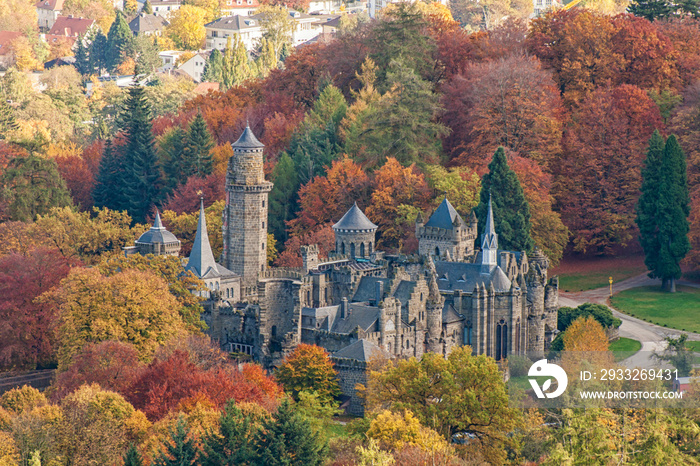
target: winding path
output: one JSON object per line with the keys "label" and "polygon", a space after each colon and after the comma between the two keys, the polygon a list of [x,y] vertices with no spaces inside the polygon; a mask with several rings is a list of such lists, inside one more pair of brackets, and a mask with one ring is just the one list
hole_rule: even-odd
{"label": "winding path", "polygon": [[[640,341],[642,345],[641,350],[634,355],[622,361],[621,364],[630,367],[660,367],[658,361],[650,358],[652,352],[663,350],[666,346],[665,338],[680,336],[681,330],[665,328],[622,313],[611,307],[608,301],[610,294],[609,287],[605,287],[581,292],[560,292],[559,301],[561,306],[575,307],[586,302],[602,304],[610,308],[614,316],[622,320],[620,328],[620,336]],[[632,288],[655,285],[660,286],[660,280],[649,278],[645,273],[613,284],[613,293],[615,293]],[[694,341],[700,341],[700,334],[691,332],[682,332],[688,334],[688,339]],[[700,288],[700,285],[681,280],[676,284]]]}

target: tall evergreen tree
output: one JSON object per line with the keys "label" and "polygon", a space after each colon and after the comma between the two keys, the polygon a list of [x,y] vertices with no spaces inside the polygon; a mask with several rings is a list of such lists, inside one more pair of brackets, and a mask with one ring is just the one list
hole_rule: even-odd
{"label": "tall evergreen tree", "polygon": [[662,19],[671,16],[672,8],[667,0],[631,0],[627,10],[634,15],[645,18],[652,22],[657,19]]}
{"label": "tall evergreen tree", "polygon": [[186,172],[203,177],[209,175],[212,171],[213,162],[211,151],[215,145],[211,134],[204,118],[199,111],[190,124],[188,130],[183,153],[183,165],[182,169]]}
{"label": "tall evergreen tree", "polygon": [[664,151],[659,182],[659,198],[657,212],[659,255],[656,269],[651,272],[662,280],[664,290],[676,292],[676,281],[681,275],[680,262],[690,250],[690,243],[688,239],[689,224],[687,218],[690,214],[686,167],[686,157],[679,145],[675,136],[671,135],[667,140]]}
{"label": "tall evergreen tree", "polygon": [[202,81],[212,82],[222,83],[223,63],[223,56],[218,49],[213,49],[206,63],[203,73]]}
{"label": "tall evergreen tree", "polygon": [[270,194],[269,204],[268,221],[271,233],[275,236],[279,244],[283,244],[288,239],[286,229],[286,222],[294,218],[295,214],[298,210],[297,193],[299,186],[297,175],[293,161],[287,153],[283,152],[278,162],[275,166],[272,173],[273,188]]}
{"label": "tall evergreen tree", "polygon": [[209,433],[206,437],[204,442],[203,453],[200,459],[201,466],[232,466],[253,464],[257,457],[255,443],[258,427],[231,401],[227,405],[220,418],[219,434]]}
{"label": "tall evergreen tree", "polygon": [[251,73],[249,60],[246,48],[242,41],[238,35],[234,35],[229,37],[224,53],[223,57],[222,80],[221,84],[226,89],[236,85],[239,85],[251,77]]}
{"label": "tall evergreen tree", "polygon": [[93,70],[90,54],[91,45],[86,43],[86,39],[83,35],[79,35],[76,42],[75,57],[75,63],[74,65],[77,71],[82,75],[89,75]]}
{"label": "tall evergreen tree", "polygon": [[641,172],[642,178],[641,193],[636,208],[637,215],[636,222],[640,231],[640,242],[645,253],[645,263],[649,271],[657,270],[660,249],[659,245],[657,213],[658,209],[661,168],[663,157],[665,142],[659,131],[655,130],[650,139],[646,158]]}
{"label": "tall evergreen tree", "polygon": [[170,430],[171,437],[169,442],[167,443],[165,451],[161,451],[159,455],[153,461],[153,466],[186,466],[198,464],[197,459],[199,451],[193,440],[189,436],[189,430],[186,419],[180,414],[175,428]]}
{"label": "tall evergreen tree", "polygon": [[141,455],[132,443],[124,456],[124,466],[143,466],[143,461]]}
{"label": "tall evergreen tree", "polygon": [[0,99],[0,139],[6,139],[9,132],[16,130],[19,126],[16,120],[14,115],[14,111],[5,99]]}
{"label": "tall evergreen tree", "polygon": [[144,3],[142,10],[143,13],[148,14],[148,15],[153,14],[153,10],[151,4],[149,0],[146,0]]}
{"label": "tall evergreen tree", "polygon": [[176,126],[160,138],[159,146],[160,160],[165,176],[164,184],[165,194],[169,194],[173,190],[179,185],[185,184],[191,173],[183,167],[183,153],[187,134],[180,126]]}
{"label": "tall evergreen tree", "polygon": [[162,65],[162,62],[159,56],[159,52],[152,38],[142,34],[134,38],[132,44],[132,50],[136,63],[135,70],[136,74],[150,74],[155,73],[156,69]]}
{"label": "tall evergreen tree", "polygon": [[117,10],[116,17],[109,30],[107,37],[107,45],[105,54],[106,68],[112,70],[118,67],[124,59],[124,53],[127,53],[131,46],[133,39],[133,34],[126,21],[124,14],[119,10]]}
{"label": "tall evergreen tree", "polygon": [[129,90],[129,95],[126,101],[125,110],[126,125],[125,130],[127,142],[124,152],[123,162],[122,183],[124,187],[124,194],[125,208],[136,222],[144,222],[152,207],[157,202],[162,183],[152,132],[151,111],[146,97],[145,90],[142,86],[132,86]]}
{"label": "tall evergreen tree", "polygon": [[95,207],[106,207],[115,210],[121,210],[123,207],[123,187],[120,182],[122,178],[120,161],[118,157],[117,151],[112,145],[112,141],[108,139],[101,159],[92,194]]}
{"label": "tall evergreen tree", "polygon": [[328,449],[327,443],[314,431],[309,422],[294,412],[291,404],[286,399],[280,406],[277,412],[272,419],[265,422],[258,439],[258,456],[256,464],[263,466],[314,466],[322,464],[326,458]]}
{"label": "tall evergreen tree", "polygon": [[107,67],[107,56],[106,58],[108,43],[107,37],[103,34],[101,30],[98,30],[91,44],[89,55],[90,57],[91,69],[95,71],[100,76]]}
{"label": "tall evergreen tree", "polygon": [[515,172],[509,168],[504,148],[500,146],[496,151],[492,160],[488,167],[490,171],[483,176],[479,203],[475,210],[478,219],[479,231],[477,238],[481,238],[486,221],[489,199],[491,195],[495,228],[498,235],[499,248],[505,250],[531,252],[534,247],[534,241],[531,236],[530,212],[529,205],[525,198],[523,190]]}

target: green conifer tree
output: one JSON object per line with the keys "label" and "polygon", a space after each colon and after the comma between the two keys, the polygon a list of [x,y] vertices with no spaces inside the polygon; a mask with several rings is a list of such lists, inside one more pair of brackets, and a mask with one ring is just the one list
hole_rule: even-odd
{"label": "green conifer tree", "polygon": [[650,139],[646,157],[642,170],[642,178],[641,193],[636,208],[637,213],[636,222],[640,231],[640,242],[645,253],[645,263],[649,271],[657,270],[660,249],[659,245],[657,212],[658,208],[661,167],[663,157],[665,142],[659,131],[655,130]]}
{"label": "green conifer tree", "polygon": [[90,63],[91,69],[95,71],[100,76],[107,67],[106,55],[107,51],[107,37],[99,29],[91,44],[89,53],[90,57]]}
{"label": "green conifer tree", "polygon": [[258,453],[257,464],[267,466],[314,466],[322,464],[326,458],[328,450],[327,444],[311,426],[307,421],[293,411],[291,403],[285,399],[271,420],[265,422],[258,439]]}
{"label": "green conifer tree", "polygon": [[124,196],[125,208],[135,222],[144,223],[153,205],[159,201],[159,195],[162,183],[152,132],[151,111],[146,98],[145,89],[141,86],[132,86],[129,90],[129,95],[126,101],[125,110],[125,131],[127,142],[124,152],[122,177],[121,182],[124,187]]}
{"label": "green conifer tree", "polygon": [[676,292],[676,281],[681,275],[680,262],[690,250],[690,243],[688,239],[689,224],[687,218],[690,212],[689,207],[689,194],[687,182],[686,163],[686,157],[679,145],[675,136],[671,135],[667,140],[664,150],[659,181],[659,197],[656,216],[658,227],[658,240],[659,250],[657,268],[651,272],[662,280],[663,288],[670,292]]}
{"label": "green conifer tree", "polygon": [[222,79],[221,85],[226,89],[242,83],[251,77],[251,73],[248,55],[245,46],[237,34],[229,37],[227,43],[223,56]]}
{"label": "green conifer tree", "polygon": [[192,167],[183,167],[183,153],[187,134],[180,126],[176,126],[160,138],[159,147],[159,157],[160,163],[164,170],[165,177],[164,182],[165,193],[166,195],[176,189],[178,185],[185,184],[188,178],[192,173]]}
{"label": "green conifer tree", "polygon": [[204,69],[203,74],[202,81],[209,82],[213,82],[222,83],[223,63],[223,56],[218,49],[214,49],[209,56]]}
{"label": "green conifer tree", "polygon": [[19,126],[15,118],[14,111],[5,99],[0,99],[0,139],[6,139],[9,132],[17,130]]}
{"label": "green conifer tree", "polygon": [[634,15],[645,18],[652,22],[657,19],[662,19],[671,15],[672,9],[667,0],[631,0],[627,10]]}
{"label": "green conifer tree", "polygon": [[133,34],[126,21],[124,14],[119,10],[117,10],[116,17],[109,30],[107,37],[107,45],[105,53],[106,69],[113,70],[118,67],[124,59],[124,55],[130,49],[133,38]]}
{"label": "green conifer tree", "polygon": [[141,455],[132,443],[124,456],[124,466],[143,466],[143,461]]}
{"label": "green conifer tree", "polygon": [[212,171],[213,162],[211,151],[215,145],[211,134],[204,118],[199,111],[191,122],[188,129],[183,152],[183,171],[188,171],[201,177],[209,175]]}
{"label": "green conifer tree", "polygon": [[284,244],[288,238],[286,230],[286,222],[294,218],[298,210],[297,197],[297,192],[299,188],[299,184],[294,164],[290,156],[285,152],[283,152],[272,173],[273,188],[270,194],[268,218],[268,222],[271,232],[280,244]]}
{"label": "green conifer tree", "polygon": [[148,15],[153,14],[153,10],[151,4],[149,0],[146,0],[144,3],[142,10],[143,13],[148,14]]}
{"label": "green conifer tree", "polygon": [[193,440],[189,436],[189,430],[186,419],[180,414],[175,428],[170,431],[171,437],[166,447],[165,451],[161,451],[159,455],[153,461],[153,466],[193,466],[198,464],[197,458],[199,451]]}
{"label": "green conifer tree", "polygon": [[112,145],[112,141],[108,139],[101,159],[92,194],[95,207],[106,207],[115,210],[121,210],[123,207],[123,198],[122,185],[117,181],[122,178],[121,173],[122,168],[115,149]]}
{"label": "green conifer tree", "polygon": [[84,76],[92,73],[93,69],[90,54],[91,44],[87,44],[84,35],[79,35],[76,42],[75,55],[75,62],[74,66],[79,73]]}
{"label": "green conifer tree", "polygon": [[202,466],[232,466],[253,464],[257,457],[255,446],[255,440],[258,433],[258,427],[230,400],[221,416],[219,434],[209,433],[205,438],[202,456],[199,461]]}
{"label": "green conifer tree", "polygon": [[479,233],[477,238],[481,238],[487,215],[489,196],[491,196],[493,209],[495,229],[498,235],[499,249],[506,250],[531,252],[534,247],[534,242],[531,236],[530,212],[529,205],[525,198],[524,193],[517,176],[514,171],[509,168],[504,148],[500,146],[496,151],[492,160],[488,167],[490,171],[483,177],[479,204],[475,210],[478,220]]}

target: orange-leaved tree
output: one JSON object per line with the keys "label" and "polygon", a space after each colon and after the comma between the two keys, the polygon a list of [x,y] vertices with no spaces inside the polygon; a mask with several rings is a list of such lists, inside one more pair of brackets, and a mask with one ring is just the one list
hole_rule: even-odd
{"label": "orange-leaved tree", "polygon": [[331,402],[335,396],[341,394],[337,378],[337,374],[330,359],[329,353],[324,349],[316,345],[300,344],[291,354],[287,356],[282,364],[275,373],[276,380],[284,387],[285,391],[291,394],[296,399],[301,391],[316,392],[324,402]]}

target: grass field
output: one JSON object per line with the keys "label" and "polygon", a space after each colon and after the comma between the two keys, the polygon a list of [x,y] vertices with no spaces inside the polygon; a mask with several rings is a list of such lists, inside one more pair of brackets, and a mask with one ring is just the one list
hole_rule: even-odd
{"label": "grass field", "polygon": [[612,276],[614,281],[618,282],[644,273],[646,268],[643,262],[643,257],[637,256],[619,257],[584,259],[566,259],[557,267],[551,271],[550,275],[559,275],[560,285],[560,290],[573,292],[589,290],[609,286],[608,278]]}
{"label": "grass field", "polygon": [[695,352],[700,352],[700,341],[687,341],[686,344],[687,347],[691,350]]}
{"label": "grass field", "polygon": [[615,352],[615,362],[628,358],[641,349],[642,344],[638,341],[633,339],[625,338],[620,338],[609,345],[609,351]]}
{"label": "grass field", "polygon": [[700,332],[700,289],[683,286],[679,286],[677,293],[668,293],[661,291],[660,287],[652,286],[629,289],[615,294],[611,299],[612,306],[621,312],[655,324],[684,331],[695,332]]}

